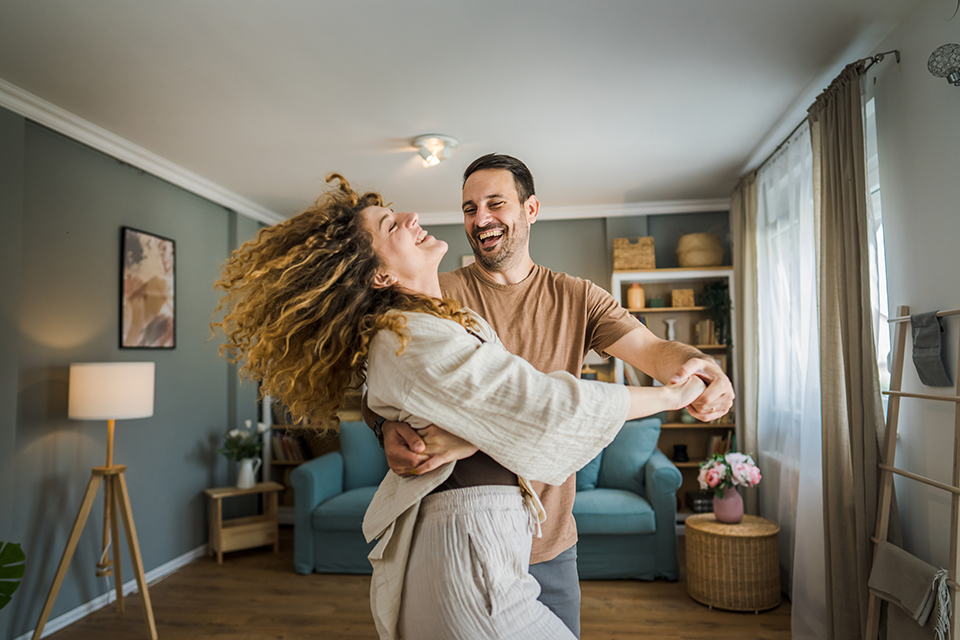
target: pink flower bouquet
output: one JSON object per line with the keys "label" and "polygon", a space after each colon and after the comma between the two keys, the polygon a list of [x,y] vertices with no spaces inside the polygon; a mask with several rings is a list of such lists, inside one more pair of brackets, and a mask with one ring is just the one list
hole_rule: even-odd
{"label": "pink flower bouquet", "polygon": [[725,454],[715,454],[701,464],[698,479],[699,484],[702,490],[713,489],[717,497],[722,498],[725,489],[741,486],[749,488],[757,485],[762,478],[761,473],[752,458],[748,455],[736,452]]}

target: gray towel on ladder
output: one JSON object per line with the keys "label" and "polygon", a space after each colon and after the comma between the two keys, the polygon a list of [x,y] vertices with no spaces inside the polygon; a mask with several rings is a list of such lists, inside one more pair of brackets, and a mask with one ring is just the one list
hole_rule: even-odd
{"label": "gray towel on ladder", "polygon": [[[898,606],[888,609],[888,633],[893,628],[900,628],[902,636],[888,634],[888,638],[899,640],[933,637],[943,640],[949,637],[949,591],[946,583],[947,571],[932,566],[893,544],[884,541],[879,545],[873,564],[868,584],[870,591],[875,595]],[[900,608],[914,624],[904,625],[903,615],[892,610]],[[930,635],[929,626],[934,632]],[[922,630],[927,625],[928,630]]]}
{"label": "gray towel on ladder", "polygon": [[911,323],[913,339],[913,360],[922,383],[927,386],[940,387],[952,386],[952,382],[942,359],[942,338],[943,330],[936,311],[911,315]]}

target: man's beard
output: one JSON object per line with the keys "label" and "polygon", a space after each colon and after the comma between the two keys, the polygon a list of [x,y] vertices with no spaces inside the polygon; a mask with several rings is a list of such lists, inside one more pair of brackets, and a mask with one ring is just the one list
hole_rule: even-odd
{"label": "man's beard", "polygon": [[529,236],[529,226],[521,223],[512,228],[503,227],[503,233],[499,250],[493,254],[484,252],[480,246],[479,240],[476,236],[481,232],[496,227],[488,227],[477,232],[471,239],[471,243],[475,258],[487,271],[498,272],[507,270],[512,264]]}

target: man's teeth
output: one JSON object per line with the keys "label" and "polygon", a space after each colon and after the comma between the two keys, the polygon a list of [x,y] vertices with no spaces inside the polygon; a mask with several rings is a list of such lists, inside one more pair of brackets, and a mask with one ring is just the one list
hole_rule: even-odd
{"label": "man's teeth", "polygon": [[484,241],[488,238],[496,236],[501,236],[503,232],[502,229],[492,229],[480,233],[478,237],[480,241]]}

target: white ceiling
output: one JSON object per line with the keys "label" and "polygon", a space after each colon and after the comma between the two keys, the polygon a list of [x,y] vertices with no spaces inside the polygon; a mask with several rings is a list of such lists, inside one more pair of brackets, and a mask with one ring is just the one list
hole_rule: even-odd
{"label": "white ceiling", "polygon": [[[361,0],[330,2],[311,0],[0,0],[0,79],[285,217],[317,197],[325,172],[338,171],[363,187],[379,190],[399,207],[424,213],[459,211],[460,174],[469,161],[489,151],[514,154],[531,166],[544,210],[661,201],[725,198],[750,160],[763,156],[802,116],[789,117],[817,81],[866,35],[877,42],[916,5],[916,0],[755,0],[433,1]],[[425,170],[409,143],[415,135],[434,132],[456,136],[462,143],[451,160]]]}

